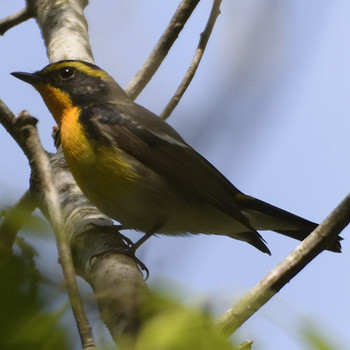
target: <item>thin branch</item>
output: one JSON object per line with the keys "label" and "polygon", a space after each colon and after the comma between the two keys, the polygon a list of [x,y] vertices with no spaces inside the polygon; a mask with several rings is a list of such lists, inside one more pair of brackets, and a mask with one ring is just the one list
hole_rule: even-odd
{"label": "thin branch", "polygon": [[[34,200],[30,195],[29,191],[27,191],[15,206],[9,210],[0,228],[1,246],[3,252],[11,253],[11,249],[17,232],[35,209],[36,205]],[[24,152],[29,160],[29,150],[21,132],[16,125],[16,117],[0,98],[0,122]]]}
{"label": "thin branch", "polygon": [[169,24],[154,48],[145,62],[133,79],[128,85],[125,90],[133,100],[135,99],[149,82],[166,56],[192,13],[199,2],[199,0],[183,0],[178,7]]}
{"label": "thin branch", "polygon": [[192,61],[181,83],[173,96],[169,102],[160,115],[162,119],[166,120],[177,105],[191,82],[195,74],[200,62],[216,21],[220,13],[220,7],[222,0],[214,0],[211,12],[208,21],[204,30],[201,34],[199,43]]}
{"label": "thin branch", "polygon": [[350,193],[315,230],[293,251],[279,264],[273,269],[255,286],[240,300],[234,306],[218,319],[215,325],[224,335],[229,336],[252,315],[280,290],[286,284],[308,264],[312,260],[332,243],[338,235],[350,222]]}
{"label": "thin branch", "polygon": [[22,134],[18,128],[15,123],[16,119],[16,117],[12,112],[0,98],[0,122],[16,142],[22,150],[29,160],[29,151]]}
{"label": "thin branch", "polygon": [[24,22],[33,17],[33,13],[29,7],[27,7],[1,20],[0,21],[0,35],[4,35],[6,31],[7,31],[12,28],[21,23]]}
{"label": "thin branch", "polygon": [[1,255],[5,255],[7,256],[11,255],[12,249],[16,236],[18,232],[21,228],[29,219],[32,213],[36,208],[35,202],[29,191],[26,191],[24,194],[16,204],[8,210],[6,212],[0,226],[0,247]]}
{"label": "thin branch", "polygon": [[36,167],[45,196],[44,198],[48,209],[51,224],[57,238],[57,243],[60,261],[65,278],[68,294],[71,302],[72,308],[81,337],[83,349],[96,349],[92,336],[91,328],[88,323],[83,304],[79,292],[68,241],[65,233],[64,224],[56,190],[53,184],[53,179],[48,158],[40,143],[35,125],[38,121],[26,112],[22,112],[16,120],[16,124],[20,129],[27,146],[29,155],[32,160],[32,167]]}

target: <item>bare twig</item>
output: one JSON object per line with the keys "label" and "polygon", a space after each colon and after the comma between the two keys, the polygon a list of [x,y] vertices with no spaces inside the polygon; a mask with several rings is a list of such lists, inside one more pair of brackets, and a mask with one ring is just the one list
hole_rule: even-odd
{"label": "bare twig", "polygon": [[17,233],[21,228],[28,220],[33,212],[36,208],[36,205],[30,193],[30,191],[26,191],[17,203],[5,213],[4,218],[0,226],[0,245],[1,255],[10,255],[12,251],[12,247]]}
{"label": "bare twig", "polygon": [[177,105],[191,82],[202,58],[203,54],[216,21],[220,13],[220,7],[222,0],[214,0],[211,12],[208,21],[204,30],[201,34],[199,43],[192,61],[181,83],[173,96],[169,102],[160,115],[162,119],[166,120]]}
{"label": "bare twig", "polygon": [[28,7],[27,7],[23,9],[14,14],[11,15],[1,20],[0,21],[0,35],[4,35],[6,31],[23,22],[33,17],[33,14],[30,8]]}
{"label": "bare twig", "polygon": [[[23,224],[29,217],[31,213],[36,209],[36,205],[30,195],[29,191],[27,191],[15,206],[9,210],[0,228],[1,245],[4,252],[11,253],[11,250],[16,234]],[[0,101],[0,122],[24,152],[27,157],[29,157],[29,150],[21,132],[16,125],[16,117],[12,112],[1,99]]]}
{"label": "bare twig", "polygon": [[44,198],[48,209],[51,224],[57,237],[57,243],[60,260],[66,282],[67,291],[71,302],[72,308],[81,337],[83,349],[95,349],[96,347],[93,340],[91,331],[80,295],[75,276],[75,272],[68,242],[65,232],[61,209],[58,201],[58,197],[53,182],[52,175],[48,158],[40,143],[35,125],[38,121],[26,112],[22,112],[16,120],[16,125],[19,126],[28,149],[29,157],[32,161],[32,167],[36,168],[38,172],[45,196]]}
{"label": "bare twig", "polygon": [[217,320],[215,326],[227,336],[229,336],[272,297],[313,259],[333,242],[341,231],[350,223],[350,193],[332,212],[306,239],[279,264],[273,269],[235,305]]}
{"label": "bare twig", "polygon": [[133,79],[128,85],[125,90],[133,100],[135,99],[148,83],[157,70],[164,59],[195,8],[199,2],[199,0],[183,0],[178,7],[169,24],[154,48],[149,56],[141,68],[137,73]]}
{"label": "bare twig", "polygon": [[29,152],[27,145],[24,140],[22,134],[16,125],[16,117],[12,112],[0,98],[0,122],[20,147],[29,160]]}

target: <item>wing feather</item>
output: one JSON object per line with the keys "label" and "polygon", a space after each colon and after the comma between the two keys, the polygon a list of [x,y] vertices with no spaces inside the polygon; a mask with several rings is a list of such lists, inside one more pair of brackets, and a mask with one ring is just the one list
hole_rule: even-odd
{"label": "wing feather", "polygon": [[[91,123],[95,124],[93,130],[98,130],[102,139],[107,140],[162,176],[175,190],[179,189],[188,200],[195,198],[211,205],[245,225],[251,231],[255,231],[236,203],[235,196],[242,193],[237,189],[211,164],[184,141],[171,127],[149,111],[141,106],[133,104],[134,108],[129,109],[127,104],[123,105],[110,103],[99,106],[89,107],[95,110],[85,111]],[[99,112],[103,107],[103,115]]]}

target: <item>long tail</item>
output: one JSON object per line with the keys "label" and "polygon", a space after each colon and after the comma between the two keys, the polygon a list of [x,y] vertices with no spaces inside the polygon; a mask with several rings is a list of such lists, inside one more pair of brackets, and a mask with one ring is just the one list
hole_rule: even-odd
{"label": "long tail", "polygon": [[[242,195],[239,199],[241,209],[256,230],[270,230],[290,237],[302,241],[319,225],[315,223],[298,216],[250,196]],[[341,245],[340,243],[343,237],[337,236],[337,239],[326,249],[333,252],[341,252]]]}

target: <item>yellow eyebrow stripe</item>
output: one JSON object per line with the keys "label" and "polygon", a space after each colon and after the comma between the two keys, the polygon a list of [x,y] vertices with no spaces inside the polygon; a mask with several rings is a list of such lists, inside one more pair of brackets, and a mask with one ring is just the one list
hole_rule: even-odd
{"label": "yellow eyebrow stripe", "polygon": [[81,62],[77,61],[62,61],[64,62],[54,63],[46,67],[42,72],[44,73],[48,73],[52,71],[55,71],[68,66],[73,67],[82,72],[85,73],[90,76],[99,77],[103,79],[107,78],[108,74],[102,70],[98,69],[95,69]]}

